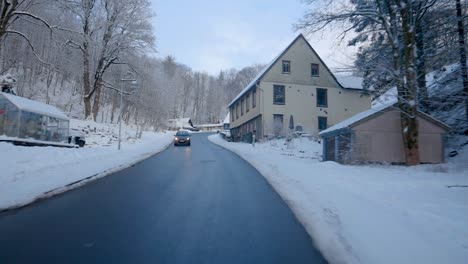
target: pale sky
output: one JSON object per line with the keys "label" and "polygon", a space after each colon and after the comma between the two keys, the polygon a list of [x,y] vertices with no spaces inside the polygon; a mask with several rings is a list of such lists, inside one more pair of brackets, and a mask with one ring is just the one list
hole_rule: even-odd
{"label": "pale sky", "polygon": [[[306,9],[300,0],[281,1],[277,0],[245,0],[227,1],[205,0],[151,0],[153,9],[157,15],[154,20],[154,28],[157,40],[158,57],[164,57],[170,55],[175,56],[177,62],[185,64],[198,71],[205,71],[212,74],[217,74],[221,69],[240,68],[257,63],[267,64],[291,42],[300,32],[294,32],[293,25],[302,16]],[[311,44],[330,68],[341,68],[345,64],[352,64],[352,55],[355,51],[344,44],[339,45],[337,38],[338,33],[333,33],[329,30],[308,38]]]}

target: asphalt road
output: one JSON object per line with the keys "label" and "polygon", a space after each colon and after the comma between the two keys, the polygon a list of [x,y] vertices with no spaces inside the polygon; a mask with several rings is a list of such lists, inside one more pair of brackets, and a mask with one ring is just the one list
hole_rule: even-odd
{"label": "asphalt road", "polygon": [[314,247],[311,239],[287,206],[266,181],[252,166],[234,154],[209,142],[204,134],[193,135],[191,147],[171,147],[159,154],[133,167],[91,183],[83,187],[19,210],[0,214],[0,263],[210,263],[269,263],[327,263]]}

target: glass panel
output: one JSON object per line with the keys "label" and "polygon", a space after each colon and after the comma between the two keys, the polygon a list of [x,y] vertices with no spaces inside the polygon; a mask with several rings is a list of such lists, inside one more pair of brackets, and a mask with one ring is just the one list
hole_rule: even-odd
{"label": "glass panel", "polygon": [[3,122],[3,133],[0,133],[5,135],[9,137],[18,137],[18,127],[19,125],[18,120],[19,110],[12,104],[9,101],[5,100],[3,104],[4,110],[4,112],[2,116]]}
{"label": "glass panel", "polygon": [[253,90],[252,101],[252,108],[255,108],[256,106],[256,89]]}
{"label": "glass panel", "polygon": [[274,85],[274,99],[273,97],[274,104],[285,104],[285,86],[281,85]]}
{"label": "glass panel", "polygon": [[318,117],[318,125],[319,131],[325,130],[327,127],[327,117]]}
{"label": "glass panel", "polygon": [[40,140],[45,140],[45,131],[43,128],[47,120],[46,118],[41,115],[33,113],[23,111],[21,114],[20,129],[19,136],[20,138]]}
{"label": "glass panel", "polygon": [[45,135],[43,140],[47,141],[60,142],[67,142],[68,138],[69,130],[69,121],[65,120],[61,120],[53,117],[47,117],[47,122],[43,129],[45,129]]}
{"label": "glass panel", "polygon": [[283,115],[281,114],[274,114],[273,117],[273,127],[275,136],[282,135],[283,133],[283,126],[284,128],[283,121]]}
{"label": "glass panel", "polygon": [[246,112],[249,112],[249,106],[251,105],[249,103],[250,99],[249,101],[250,97],[250,94],[247,94],[246,99],[246,105],[245,103],[246,107]]}
{"label": "glass panel", "polygon": [[244,113],[244,99],[241,99],[241,117]]}
{"label": "glass panel", "polygon": [[311,64],[311,75],[314,76],[319,76],[319,65],[317,64]]}
{"label": "glass panel", "polygon": [[290,61],[283,61],[282,68],[282,72],[285,73],[290,73]]}
{"label": "glass panel", "polygon": [[326,107],[328,106],[327,101],[327,90],[325,89],[317,88],[317,106],[320,107]]}

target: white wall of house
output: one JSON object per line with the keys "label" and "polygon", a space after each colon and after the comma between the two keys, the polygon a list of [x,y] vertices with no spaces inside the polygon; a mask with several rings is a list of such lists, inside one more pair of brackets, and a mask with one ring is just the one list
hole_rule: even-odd
{"label": "white wall of house", "polygon": [[[327,117],[327,127],[331,126],[371,107],[371,98],[367,95],[363,95],[361,91],[341,88],[332,74],[318,56],[310,47],[301,35],[271,67],[259,81],[256,91],[256,107],[252,108],[252,89],[230,107],[231,115],[231,128],[236,128],[261,115],[262,130],[263,136],[277,134],[277,125],[273,124],[274,115],[283,115],[283,134],[288,131],[290,115],[293,115],[295,124],[302,124],[305,131],[318,136],[318,116]],[[273,95],[274,85],[285,85],[285,104],[274,104]],[[327,107],[317,107],[317,88],[327,89]],[[312,77],[311,64],[319,65],[318,75]],[[283,61],[288,61],[290,66],[290,72],[283,72]],[[247,112],[246,102],[250,105]],[[247,94],[249,98],[247,102]]]}
{"label": "white wall of house", "polygon": [[[273,104],[273,86],[279,84],[272,82],[261,82],[260,86],[262,90],[265,103],[263,110],[264,135],[274,135],[273,114],[279,114],[283,115],[283,131],[288,132],[290,115],[294,116],[294,124],[302,124],[304,131],[315,135],[319,134],[318,121],[319,116],[327,118],[327,127],[334,125],[358,113],[369,109],[371,105],[371,101],[369,96],[361,96],[361,92],[352,91],[340,88],[332,87],[316,86],[289,84],[285,85],[285,105],[277,105]],[[328,107],[317,107],[317,88],[326,89],[328,97]]]}

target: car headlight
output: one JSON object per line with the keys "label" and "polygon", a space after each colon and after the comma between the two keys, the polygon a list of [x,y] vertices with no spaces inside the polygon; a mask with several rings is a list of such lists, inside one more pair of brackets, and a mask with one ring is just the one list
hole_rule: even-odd
{"label": "car headlight", "polygon": [[177,136],[176,138],[175,136],[175,140],[178,140]]}
{"label": "car headlight", "polygon": [[187,140],[190,140],[190,138],[187,138]]}

